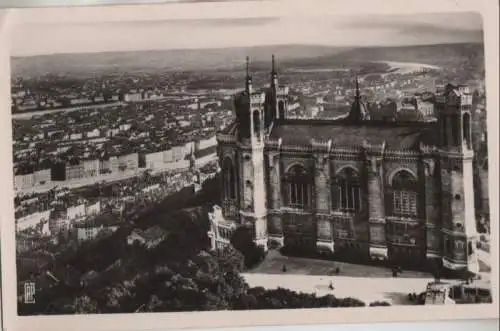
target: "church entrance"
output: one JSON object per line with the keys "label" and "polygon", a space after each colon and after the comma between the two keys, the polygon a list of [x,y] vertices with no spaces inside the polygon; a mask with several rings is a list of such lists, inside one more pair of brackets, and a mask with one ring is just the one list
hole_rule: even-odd
{"label": "church entrance", "polygon": [[284,245],[286,250],[291,254],[299,256],[308,256],[316,252],[316,226],[314,220],[308,215],[300,215],[290,214],[283,217],[283,223]]}
{"label": "church entrance", "polygon": [[415,267],[416,268],[420,267],[424,261],[423,250],[418,247],[414,246],[404,246],[394,245],[388,248],[388,255],[390,261],[400,266],[411,268]]}
{"label": "church entrance", "polygon": [[367,246],[362,243],[352,240],[347,240],[335,239],[335,254],[340,260],[347,261],[358,262],[368,258],[368,250]]}
{"label": "church entrance", "polygon": [[316,246],[316,239],[306,234],[296,233],[286,233],[285,231],[284,238],[284,245],[289,253],[294,255],[301,256],[307,256],[315,252]]}

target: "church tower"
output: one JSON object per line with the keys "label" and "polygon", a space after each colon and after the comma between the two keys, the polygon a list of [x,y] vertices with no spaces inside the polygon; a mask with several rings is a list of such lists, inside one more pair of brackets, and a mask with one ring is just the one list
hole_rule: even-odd
{"label": "church tower", "polygon": [[348,121],[353,123],[363,121],[370,120],[370,115],[366,105],[361,99],[358,77],[356,75],[355,84],[355,97],[349,114],[347,118]]}
{"label": "church tower", "polygon": [[477,273],[478,269],[476,246],[477,235],[474,204],[473,169],[473,154],[471,138],[471,124],[472,94],[467,86],[458,86],[448,85],[442,95],[437,96],[436,103],[438,114],[440,141],[440,152],[442,216],[443,248],[443,265],[446,269],[460,272],[467,271]]}
{"label": "church tower", "polygon": [[271,88],[272,88],[276,89],[278,86],[278,74],[276,70],[275,57],[274,53],[272,56],[272,61],[271,78]]}
{"label": "church tower", "polygon": [[267,249],[267,216],[264,161],[265,131],[265,93],[261,91],[255,91],[252,87],[252,79],[249,70],[249,60],[247,56],[246,75],[246,89],[242,97],[247,100],[239,103],[239,107],[244,107],[236,111],[241,114],[238,119],[238,127],[246,134],[240,134],[238,138],[238,151],[240,175],[239,178],[240,182],[239,185],[241,194],[240,199],[240,220],[242,225],[250,227],[253,231],[255,243]]}
{"label": "church tower", "polygon": [[278,80],[278,73],[276,63],[275,55],[273,53],[272,58],[270,78],[270,87],[269,92],[266,96],[266,127],[276,119],[285,119],[288,107],[288,95],[289,91],[288,87],[280,86]]}
{"label": "church tower", "polygon": [[278,94],[279,90],[278,79],[278,74],[276,70],[275,61],[275,57],[276,56],[272,55],[272,60],[270,76],[270,85],[269,89],[266,94],[264,108],[265,126],[266,132],[270,128],[275,120],[279,118],[278,113]]}
{"label": "church tower", "polygon": [[249,58],[247,55],[246,60],[246,67],[245,86],[245,90],[247,94],[251,94],[253,86],[252,85],[252,78],[250,74],[249,62]]}

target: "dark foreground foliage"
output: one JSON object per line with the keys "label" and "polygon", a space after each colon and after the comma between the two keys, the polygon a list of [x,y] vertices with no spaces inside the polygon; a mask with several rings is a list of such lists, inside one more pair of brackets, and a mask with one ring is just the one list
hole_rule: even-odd
{"label": "dark foreground foliage", "polygon": [[391,304],[385,301],[377,301],[370,303],[369,306],[372,307],[376,307],[391,306]]}
{"label": "dark foreground foliage", "polygon": [[107,280],[105,274],[98,277],[95,281],[84,286],[71,287],[59,285],[40,295],[38,302],[52,302],[48,306],[38,305],[39,311],[29,311],[23,310],[24,314],[34,313],[57,314],[117,313],[144,312],[167,312],[230,310],[302,308],[341,307],[364,307],[364,303],[356,299],[350,298],[339,299],[332,295],[318,297],[313,294],[300,293],[282,288],[267,290],[260,287],[250,288],[239,273],[243,268],[243,256],[231,246],[220,252],[208,252],[203,250],[179,260],[171,259],[161,261],[140,263],[130,263],[125,267],[130,271],[120,277],[120,271],[113,277],[114,281]]}
{"label": "dark foreground foliage", "polygon": [[261,247],[256,245],[254,241],[253,242],[253,237],[250,229],[246,227],[241,227],[235,230],[230,240],[233,247],[243,254],[244,260],[245,268],[249,269],[254,267],[264,260],[265,256],[265,250]]}

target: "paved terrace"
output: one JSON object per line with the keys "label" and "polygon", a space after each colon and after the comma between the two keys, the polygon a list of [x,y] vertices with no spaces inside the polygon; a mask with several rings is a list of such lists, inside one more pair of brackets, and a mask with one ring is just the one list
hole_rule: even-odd
{"label": "paved terrace", "polygon": [[[404,271],[396,278],[392,278],[392,272],[389,268],[352,264],[339,262],[282,256],[278,251],[270,251],[264,262],[254,269],[242,274],[250,286],[260,286],[270,289],[274,289],[279,287],[291,289],[299,292],[312,293],[319,295],[333,294],[338,297],[353,297],[364,301],[367,305],[375,301],[385,301],[395,305],[409,305],[413,303],[408,300],[407,295],[414,292],[418,294],[425,291],[427,283],[435,279],[429,274],[415,271]],[[480,283],[489,282],[489,274],[482,274],[484,280]],[[332,270],[338,267],[340,271],[339,275],[332,275]],[[282,268],[285,263],[287,271],[283,273]],[[460,281],[445,280],[450,283],[456,283]],[[330,290],[330,282],[332,282],[334,289]]]}

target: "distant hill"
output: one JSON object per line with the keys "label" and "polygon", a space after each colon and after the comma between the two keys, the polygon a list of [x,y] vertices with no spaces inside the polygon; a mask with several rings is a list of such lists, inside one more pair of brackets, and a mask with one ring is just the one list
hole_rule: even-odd
{"label": "distant hill", "polygon": [[12,72],[14,77],[25,76],[36,76],[48,73],[56,74],[67,73],[82,73],[120,71],[164,71],[179,70],[183,71],[200,70],[229,70],[237,68],[241,70],[246,56],[250,56],[252,70],[268,69],[272,53],[276,55],[282,67],[314,67],[318,68],[362,61],[389,61],[416,62],[437,65],[449,64],[456,61],[463,62],[468,60],[477,61],[484,67],[484,47],[482,43],[468,43],[466,44],[448,44],[417,46],[385,47],[342,47],[303,45],[285,45],[196,50],[165,50],[122,52],[47,55],[17,58],[12,58]]}
{"label": "distant hill", "polygon": [[47,73],[73,73],[99,71],[151,71],[163,70],[167,71],[176,70],[187,71],[194,70],[243,68],[246,55],[251,58],[252,69],[257,69],[265,63],[268,68],[271,60],[271,54],[275,54],[280,61],[294,59],[332,55],[348,49],[328,46],[279,45],[274,46],[245,47],[212,49],[176,50],[162,50],[73,54],[60,54],[13,58],[11,65],[13,76],[36,75]]}
{"label": "distant hill", "polygon": [[481,43],[462,43],[458,44],[448,44],[426,45],[411,46],[389,47],[364,47],[354,48],[329,55],[305,58],[290,61],[286,61],[289,66],[300,67],[314,67],[318,68],[341,64],[347,64],[368,61],[386,61],[409,62],[422,63],[432,65],[449,65],[456,62],[476,61],[484,66],[484,45]]}
{"label": "distant hill", "polygon": [[341,57],[348,58],[352,60],[363,61],[376,61],[380,60],[406,62],[412,62],[423,63],[433,65],[443,65],[448,63],[455,58],[459,58],[484,57],[484,45],[481,43],[462,43],[460,44],[449,44],[429,45],[417,46],[395,47],[361,48],[344,52],[338,55]]}

